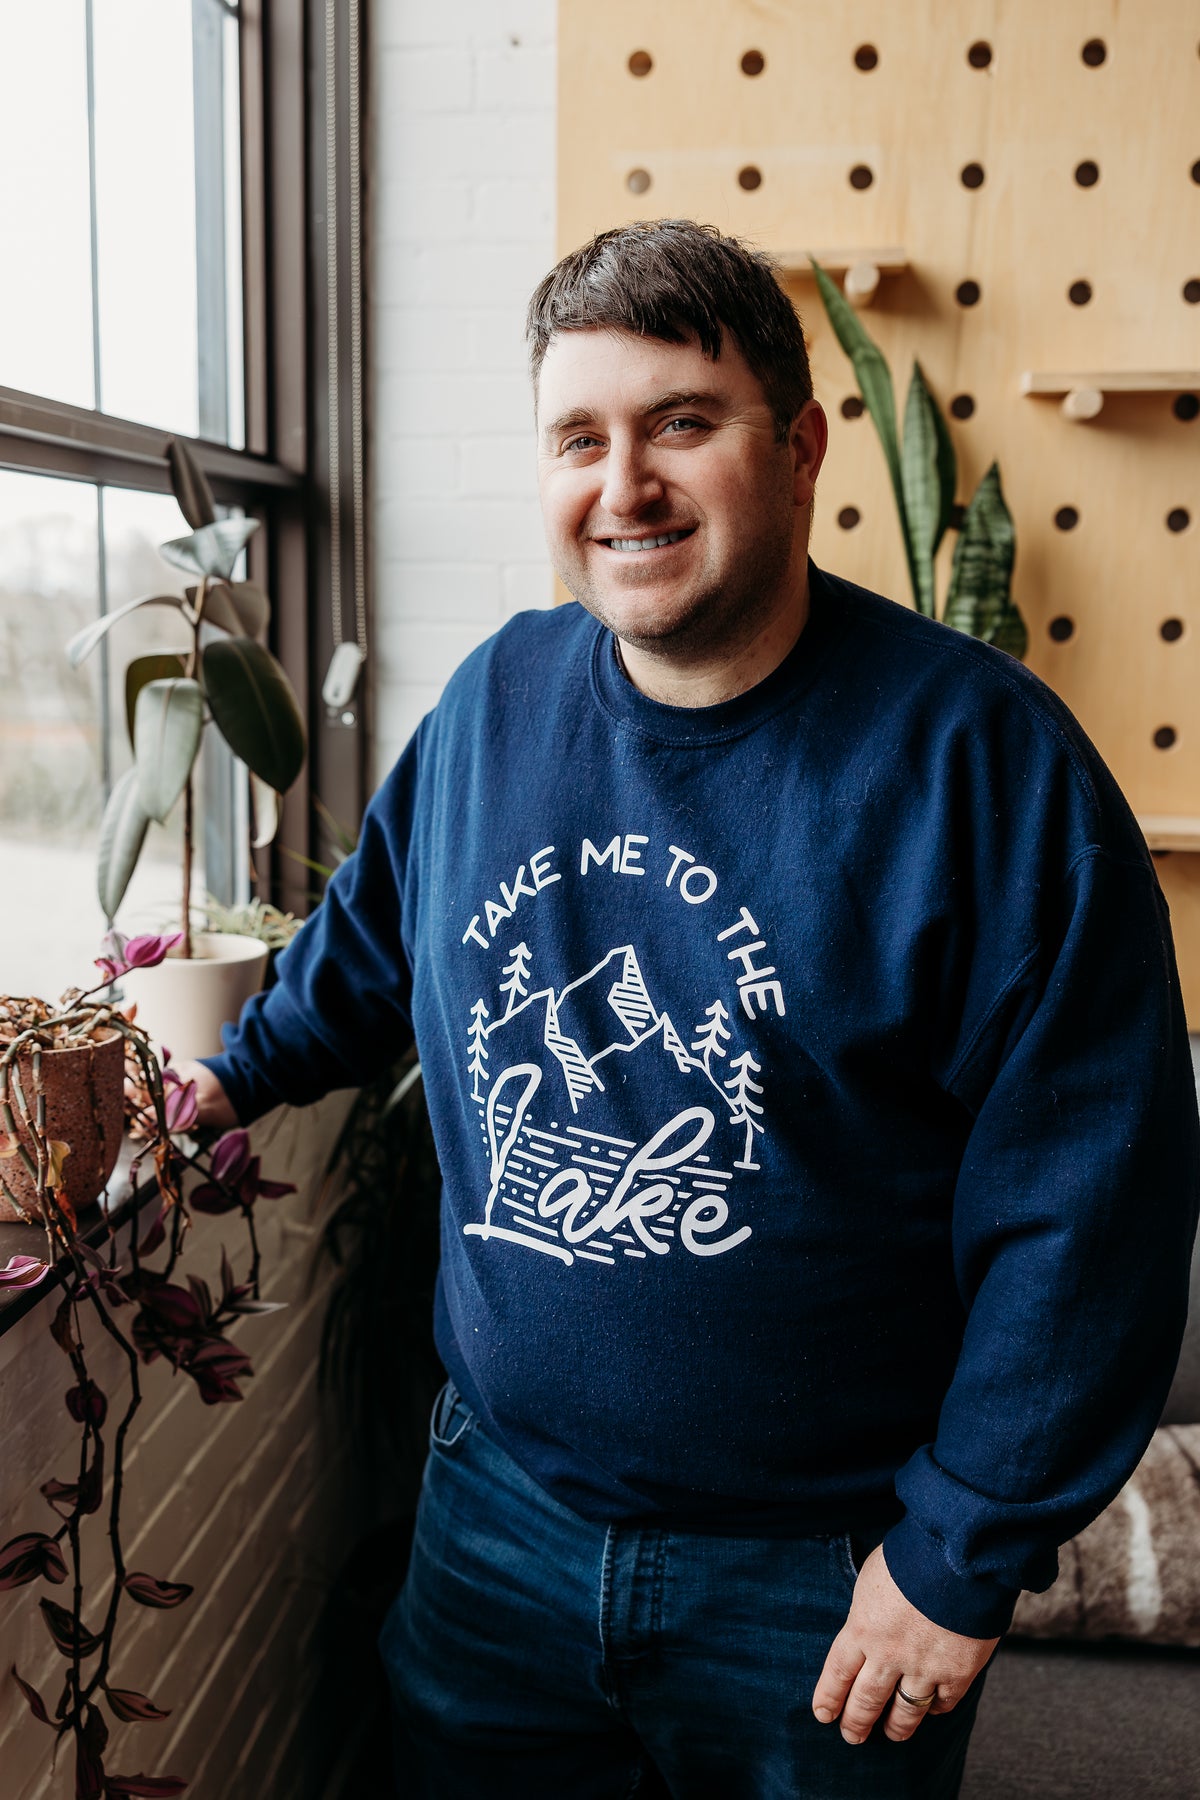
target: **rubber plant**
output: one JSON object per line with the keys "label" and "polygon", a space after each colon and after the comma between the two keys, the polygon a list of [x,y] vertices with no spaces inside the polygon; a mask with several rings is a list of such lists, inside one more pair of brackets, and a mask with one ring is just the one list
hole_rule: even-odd
{"label": "rubber plant", "polygon": [[[245,1130],[228,1130],[202,1151],[188,1135],[197,1111],[195,1086],[158,1061],[143,1030],[103,994],[131,966],[150,966],[174,945],[174,936],[107,939],[101,982],[87,991],[70,990],[57,1008],[30,1001],[30,1024],[0,1045],[0,1192],[13,1199],[4,1169],[17,1158],[36,1190],[36,1220],[46,1239],[43,1255],[14,1255],[0,1271],[0,1289],[32,1288],[55,1275],[63,1287],[49,1330],[72,1369],[64,1406],[80,1432],[75,1466],[42,1485],[41,1493],[60,1521],[53,1530],[27,1529],[0,1547],[0,1590],[41,1581],[62,1591],[66,1605],[46,1591],[39,1603],[48,1634],[63,1660],[64,1683],[58,1696],[45,1696],[13,1666],[11,1672],[35,1719],[74,1743],[76,1800],[181,1794],[189,1784],[183,1776],[119,1775],[105,1769],[109,1722],[160,1722],[170,1715],[147,1695],[118,1684],[117,1627],[125,1603],[163,1610],[183,1605],[194,1589],[185,1583],[127,1565],[121,1525],[129,1433],[143,1400],[138,1369],[160,1358],[194,1382],[202,1403],[213,1405],[238,1401],[253,1366],[245,1351],[225,1334],[242,1316],[278,1310],[260,1295],[261,1263],[254,1204],[295,1191],[293,1185],[264,1179]],[[123,1250],[110,1230],[104,1254],[85,1240],[61,1183],[70,1145],[49,1139],[41,1062],[59,1041],[98,1030],[116,1030],[125,1040],[128,1128],[140,1143],[130,1177],[136,1187],[142,1164],[151,1161],[160,1205],[141,1239],[136,1215]],[[224,1246],[215,1280],[176,1273],[193,1214],[239,1214],[248,1234],[249,1266],[239,1277]],[[105,1339],[117,1347],[128,1371],[128,1393],[112,1403],[95,1378],[90,1346]],[[100,1568],[84,1566],[83,1520],[107,1509],[107,1552]],[[88,1599],[110,1569],[112,1587],[98,1617]],[[184,1186],[190,1170],[202,1177],[196,1185]],[[147,1260],[166,1248],[164,1260],[155,1267]]]}
{"label": "rubber plant", "polygon": [[218,519],[210,486],[186,443],[172,439],[166,448],[171,487],[191,533],[159,546],[164,560],[197,579],[182,595],[150,594],[133,600],[93,622],[70,640],[65,649],[72,666],[79,666],[117,622],[146,606],[174,608],[191,637],[182,649],[136,657],[125,670],[125,699],[134,764],[113,787],[101,824],[97,893],[106,918],[114,918],[138,861],[151,820],[163,823],[183,797],[181,956],[192,956],[190,905],[195,824],[194,768],[206,726],[211,724],[250,770],[256,848],[271,842],[278,825],[280,799],[298,776],[306,755],[306,735],[300,707],[284,671],[261,640],[271,616],[267,595],[254,583],[233,580],[233,569],[259,521],[245,518]]}
{"label": "rubber plant", "polygon": [[928,616],[937,617],[934,560],[947,528],[959,529],[941,621],[1022,658],[1028,643],[1026,625],[1011,594],[1016,541],[1013,522],[1003,495],[998,463],[992,462],[959,520],[955,500],[957,462],[948,426],[915,359],[906,400],[901,440],[890,366],[851,305],[815,259],[810,259],[824,307],[838,341],[852,364],[862,399],[881,443],[895,499],[915,607]]}

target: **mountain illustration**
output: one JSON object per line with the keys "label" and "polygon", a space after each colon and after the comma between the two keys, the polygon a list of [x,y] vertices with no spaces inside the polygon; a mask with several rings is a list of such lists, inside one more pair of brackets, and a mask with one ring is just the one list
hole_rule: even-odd
{"label": "mountain illustration", "polygon": [[528,1056],[537,1037],[561,1068],[573,1112],[589,1093],[605,1091],[609,1081],[627,1079],[631,1068],[625,1059],[645,1046],[672,1058],[681,1076],[695,1072],[716,1089],[727,1106],[731,1104],[700,1059],[690,1054],[669,1015],[656,1009],[633,947],[627,944],[611,951],[591,970],[558,992],[546,988],[530,994],[486,1027],[487,1039],[504,1038],[497,1055],[514,1060]]}

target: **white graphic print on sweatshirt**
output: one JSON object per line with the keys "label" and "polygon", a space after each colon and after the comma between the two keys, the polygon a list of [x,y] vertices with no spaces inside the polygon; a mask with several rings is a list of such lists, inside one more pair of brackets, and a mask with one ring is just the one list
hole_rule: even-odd
{"label": "white graphic print on sweatshirt", "polygon": [[[744,1026],[718,996],[686,1033],[655,1003],[634,946],[617,945],[565,986],[540,985],[524,938],[508,944],[491,1008],[482,995],[471,1006],[466,1037],[469,1097],[477,1108],[489,1179],[483,1219],[463,1227],[465,1235],[514,1242],[571,1264],[577,1257],[613,1264],[621,1257],[663,1256],[677,1243],[695,1256],[715,1256],[740,1246],[751,1236],[751,1226],[732,1224],[727,1194],[739,1177],[758,1172],[755,1140],[765,1134],[762,1070],[750,1049],[737,1042]],[[662,1064],[687,1101],[642,1142],[595,1128],[597,1098],[631,1080],[636,1059]],[[775,967],[755,962],[767,946],[753,915],[743,906],[734,922],[716,933],[744,1016],[786,1011]],[[543,848],[487,901],[463,934],[463,943],[489,948],[522,899],[534,900],[561,877]],[[651,840],[633,833],[598,849],[585,837],[580,852],[580,874],[646,877],[642,847]],[[719,884],[714,872],[671,844],[663,884],[690,908],[711,902]],[[664,1067],[655,1067],[653,1086],[661,1089]]]}

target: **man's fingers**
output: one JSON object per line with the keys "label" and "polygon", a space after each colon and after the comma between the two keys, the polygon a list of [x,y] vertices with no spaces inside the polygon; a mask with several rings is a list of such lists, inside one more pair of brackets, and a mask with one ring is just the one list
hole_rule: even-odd
{"label": "man's fingers", "polygon": [[834,1641],[828,1654],[813,1696],[813,1712],[822,1723],[830,1723],[838,1716],[865,1660],[862,1652],[854,1647],[842,1632]]}
{"label": "man's fingers", "polygon": [[863,1742],[881,1715],[893,1700],[896,1682],[896,1672],[885,1667],[872,1669],[864,1664],[842,1709],[841,1730],[843,1738],[849,1743],[856,1744]]}

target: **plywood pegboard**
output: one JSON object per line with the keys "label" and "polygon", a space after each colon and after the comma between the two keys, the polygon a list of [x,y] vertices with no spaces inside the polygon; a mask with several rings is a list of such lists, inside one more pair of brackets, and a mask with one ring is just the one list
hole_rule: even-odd
{"label": "plywood pegboard", "polygon": [[[1111,765],[1139,817],[1200,822],[1200,407],[1200,222],[1200,15],[1191,0],[1157,0],[1139,9],[1110,0],[689,0],[559,0],[559,245],[564,252],[601,229],[634,218],[686,216],[713,223],[780,255],[814,247],[849,259],[874,245],[901,248],[907,267],[884,275],[865,320],[892,364],[901,406],[914,355],[947,413],[958,453],[960,501],[996,457],[1017,530],[1016,596],[1030,628],[1029,664],[1064,696]],[[881,453],[869,419],[842,414],[857,388],[807,277],[787,277],[809,337],[816,390],[831,419],[830,453],[818,490],[813,546],[818,563],[900,600],[908,597],[903,551]],[[1172,907],[1192,1026],[1200,1028],[1200,857],[1174,852],[1159,864]],[[1102,412],[1086,424],[1066,420],[1056,395],[1022,393],[1028,375],[1187,377],[1187,386],[1105,392]],[[939,595],[947,578],[953,533],[942,549]]]}

